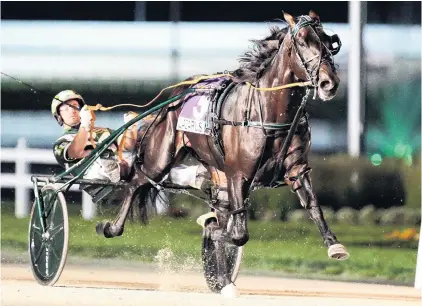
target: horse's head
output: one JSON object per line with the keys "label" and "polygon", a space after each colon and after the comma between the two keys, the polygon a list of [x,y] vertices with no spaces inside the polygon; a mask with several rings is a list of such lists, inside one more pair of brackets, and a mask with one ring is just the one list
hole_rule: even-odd
{"label": "horse's head", "polygon": [[296,20],[290,15],[284,12],[284,17],[289,25],[289,31],[291,43],[290,64],[292,70],[296,77],[302,80],[308,80],[312,81],[314,87],[318,87],[318,95],[323,100],[331,100],[336,94],[340,81],[334,65],[333,56],[340,51],[341,43],[337,35],[330,36],[325,33],[320,22],[319,17],[315,12],[311,11],[308,16],[299,16]]}

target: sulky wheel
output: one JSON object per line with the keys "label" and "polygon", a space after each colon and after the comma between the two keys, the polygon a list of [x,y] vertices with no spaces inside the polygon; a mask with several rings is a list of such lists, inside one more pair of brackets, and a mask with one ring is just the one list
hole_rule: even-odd
{"label": "sulky wheel", "polygon": [[54,184],[47,184],[42,188],[39,197],[43,199],[40,203],[40,212],[36,200],[33,206],[30,217],[29,230],[29,253],[31,268],[34,276],[38,283],[45,286],[53,286],[59,278],[65,265],[68,249],[69,232],[68,217],[66,202],[62,192],[57,192]]}
{"label": "sulky wheel", "polygon": [[[215,248],[214,243],[206,232],[206,229],[204,229],[203,237],[202,250],[202,256],[204,271],[206,282],[209,288],[213,292],[218,293],[222,290],[223,286],[217,279],[217,267],[216,252]],[[229,275],[231,275],[231,281],[234,283],[238,275],[239,270],[241,262],[243,251],[243,246],[239,247],[230,243],[226,243],[225,246],[227,265],[229,271]],[[228,225],[228,232],[232,231],[231,230],[232,225],[232,218],[231,218]]]}

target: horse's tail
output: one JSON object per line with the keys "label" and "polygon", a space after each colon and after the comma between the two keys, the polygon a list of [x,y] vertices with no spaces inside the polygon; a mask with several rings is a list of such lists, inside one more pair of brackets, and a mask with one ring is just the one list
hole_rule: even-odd
{"label": "horse's tail", "polygon": [[136,219],[147,226],[150,216],[153,215],[164,212],[168,209],[168,203],[169,203],[167,195],[163,192],[161,192],[155,188],[150,184],[149,184],[139,187],[134,196],[129,211],[128,218],[133,221]]}

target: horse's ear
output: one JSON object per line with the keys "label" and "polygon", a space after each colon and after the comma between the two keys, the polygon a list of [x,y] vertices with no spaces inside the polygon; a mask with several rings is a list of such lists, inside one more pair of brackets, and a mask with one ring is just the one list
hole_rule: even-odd
{"label": "horse's ear", "polygon": [[289,14],[283,11],[283,14],[286,21],[287,21],[291,28],[293,28],[296,24],[294,20],[293,16],[292,16]]}
{"label": "horse's ear", "polygon": [[318,20],[319,22],[320,20],[319,16],[314,12],[316,11],[310,10],[309,15],[310,17]]}

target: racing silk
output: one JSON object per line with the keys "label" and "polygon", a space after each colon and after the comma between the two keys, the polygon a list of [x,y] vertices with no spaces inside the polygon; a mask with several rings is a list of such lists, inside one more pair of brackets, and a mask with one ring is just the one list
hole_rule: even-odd
{"label": "racing silk", "polygon": [[[57,139],[53,146],[53,152],[56,159],[59,164],[66,169],[67,169],[80,160],[81,159],[73,159],[68,156],[67,150],[69,146],[75,137],[79,129],[71,128],[73,129],[66,130],[62,136]],[[92,132],[92,137],[95,144],[98,144],[105,140],[111,134],[112,130],[107,128],[95,127]],[[118,144],[115,142],[101,155],[107,158],[113,157],[117,157]],[[88,139],[85,146],[85,150],[94,149],[89,139]]]}

